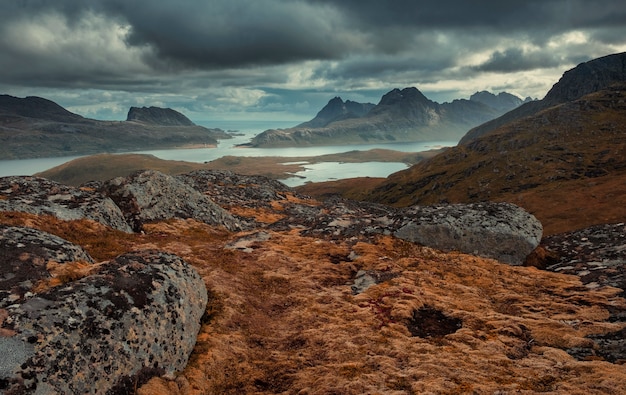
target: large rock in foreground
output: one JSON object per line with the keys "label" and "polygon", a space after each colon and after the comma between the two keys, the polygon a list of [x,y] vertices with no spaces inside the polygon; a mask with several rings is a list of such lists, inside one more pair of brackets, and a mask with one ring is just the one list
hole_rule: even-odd
{"label": "large rock in foreground", "polygon": [[14,211],[35,214],[44,214],[51,215],[63,220],[90,219],[101,223],[112,228],[127,232],[132,231],[119,208],[110,198],[91,190],[86,190],[65,185],[44,178],[25,176],[10,176],[0,178],[0,211]]}
{"label": "large rock in foreground", "polygon": [[542,236],[542,225],[536,218],[518,206],[508,203],[486,203],[458,204],[434,206],[415,206],[403,211],[404,219],[395,232],[395,236],[405,240],[447,251],[457,250],[458,251],[495,259],[513,265],[522,265],[527,256],[538,246]]}
{"label": "large rock in foreground", "polygon": [[[0,311],[0,389],[9,394],[132,393],[134,387],[157,375],[171,375],[183,369],[194,346],[207,301],[207,293],[203,280],[194,269],[177,256],[156,251],[141,251],[120,256],[114,260],[97,266],[90,275],[39,293],[32,294]],[[12,273],[1,273],[5,278]]]}
{"label": "large rock in foreground", "polygon": [[230,214],[194,188],[172,176],[151,170],[136,172],[128,177],[118,177],[104,183],[100,188],[102,192],[111,198],[122,210],[127,221],[135,231],[141,231],[143,223],[174,218],[191,218],[212,225],[221,225],[230,230],[237,230],[241,229],[241,223]]}

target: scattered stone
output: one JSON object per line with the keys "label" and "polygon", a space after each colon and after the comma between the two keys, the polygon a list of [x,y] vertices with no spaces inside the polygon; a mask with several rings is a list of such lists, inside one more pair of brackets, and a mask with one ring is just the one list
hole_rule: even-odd
{"label": "scattered stone", "polygon": [[605,224],[547,237],[542,240],[541,246],[552,253],[556,258],[545,266],[547,270],[568,274],[579,275],[584,285],[611,286],[626,290],[626,223]]}
{"label": "scattered stone", "polygon": [[269,240],[272,236],[266,232],[257,232],[250,235],[242,237],[225,246],[226,249],[239,250],[245,252],[252,252],[256,244]]}
{"label": "scattered stone", "polygon": [[513,265],[522,265],[527,257],[539,244],[542,234],[542,225],[536,218],[518,206],[508,203],[485,203],[440,205],[432,206],[415,206],[401,212],[402,217],[393,235],[402,239],[446,251],[458,251],[494,259]]}
{"label": "scattered stone", "polygon": [[[626,296],[626,224],[622,223],[598,225],[570,232],[545,237],[542,241],[540,246],[550,253],[554,258],[545,265],[547,270],[566,274],[577,275],[586,288],[591,290],[607,286],[623,289],[622,296]],[[565,350],[571,355],[580,360],[601,359],[615,363],[626,363],[626,329],[606,334],[587,336],[595,343],[593,348],[578,347]],[[610,321],[617,322],[626,322],[626,311],[619,309],[614,306],[605,306],[610,313]]]}
{"label": "scattered stone", "polygon": [[220,225],[232,231],[241,229],[241,223],[225,210],[213,202],[209,198],[175,177],[151,170],[137,172],[127,177],[119,177],[105,182],[101,187],[101,192],[110,197],[121,209],[127,221],[134,231],[140,232],[144,223],[173,218],[191,218],[212,225]]}
{"label": "scattered stone", "polygon": [[374,270],[359,270],[356,274],[354,280],[354,284],[351,286],[352,292],[355,295],[359,294],[363,292],[372,286],[392,279],[399,276],[399,274],[391,272],[386,272]]}
{"label": "scattered stone", "polygon": [[0,211],[11,211],[24,212],[38,215],[42,214],[51,215],[64,220],[90,219],[101,223],[112,228],[127,232],[132,232],[121,211],[111,199],[93,190],[77,188],[57,183],[43,178],[27,176],[11,176],[0,178]]}
{"label": "scattered stone", "polygon": [[194,346],[207,301],[207,292],[203,280],[193,268],[177,256],[156,251],[141,251],[123,255],[109,262],[101,264],[88,276],[39,293],[7,307],[0,323],[3,329],[10,331],[15,335],[0,337],[0,352],[4,355],[10,354],[11,358],[3,358],[0,364],[0,392],[25,394],[91,393],[96,394],[129,393],[155,375],[170,376],[183,369]]}

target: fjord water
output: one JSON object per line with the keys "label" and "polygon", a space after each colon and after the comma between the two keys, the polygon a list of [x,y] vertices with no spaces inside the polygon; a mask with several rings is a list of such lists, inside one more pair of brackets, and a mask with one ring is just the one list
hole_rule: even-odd
{"label": "fjord water", "polygon": [[[436,141],[432,142],[326,146],[277,148],[239,148],[235,145],[246,143],[255,135],[269,128],[294,126],[297,122],[222,121],[224,122],[196,122],[203,126],[228,130],[236,130],[239,134],[230,139],[220,141],[217,148],[170,149],[162,150],[132,151],[136,153],[150,154],[165,160],[179,160],[193,162],[207,162],[226,156],[239,156],[258,157],[265,156],[288,157],[306,157],[354,151],[366,151],[371,149],[378,148],[407,152],[418,152],[443,147],[456,145],[457,141]],[[324,162],[305,165],[306,170],[295,174],[294,177],[281,181],[290,186],[302,185],[307,182],[313,182],[356,177],[385,177],[392,173],[407,168],[406,164],[394,162],[374,162],[352,163]],[[0,176],[19,175],[29,175],[46,170],[77,158],[81,156],[69,156],[67,157],[42,158],[19,160],[6,160],[0,161]]]}

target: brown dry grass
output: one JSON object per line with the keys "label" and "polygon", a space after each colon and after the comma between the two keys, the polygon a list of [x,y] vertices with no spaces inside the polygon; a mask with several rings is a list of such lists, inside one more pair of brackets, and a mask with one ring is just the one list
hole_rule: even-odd
{"label": "brown dry grass", "polygon": [[[82,243],[91,254],[107,257],[126,249],[157,248],[180,255],[198,270],[210,290],[211,298],[197,344],[186,369],[173,380],[155,378],[138,390],[139,394],[226,394],[259,393],[341,394],[502,393],[614,394],[626,392],[626,366],[599,361],[577,362],[562,349],[590,343],[584,336],[619,329],[619,325],[608,322],[607,305],[626,306],[617,289],[584,290],[577,278],[521,267],[512,267],[489,260],[456,253],[444,253],[383,236],[375,242],[354,240],[335,242],[299,236],[298,231],[270,232],[270,240],[255,244],[251,253],[222,248],[244,234],[235,234],[191,220],[173,220],[147,225],[144,235],[128,235],[104,229],[110,254],[91,241]],[[461,329],[444,337],[426,338],[413,337],[406,326],[415,310],[428,305],[464,322]],[[27,215],[7,214],[0,217],[0,223],[27,224],[78,241],[98,228],[90,221],[61,221]],[[355,273],[361,269],[397,273],[396,277],[355,296],[349,288]],[[352,251],[360,257],[352,261],[347,258]]]}
{"label": "brown dry grass", "polygon": [[242,156],[227,156],[205,163],[163,160],[151,155],[139,154],[102,154],[84,157],[76,159],[36,174],[38,176],[50,179],[64,184],[77,186],[89,181],[102,181],[121,176],[126,176],[138,170],[152,169],[171,175],[186,173],[197,169],[222,170],[230,170],[237,173],[247,175],[261,175],[276,179],[287,179],[294,173],[304,170],[304,162],[309,163],[332,162],[366,162],[370,161],[416,163],[423,159],[435,156],[440,150],[433,150],[417,153],[409,153],[380,149],[374,149],[366,151],[352,151],[344,153],[324,155],[312,157],[245,157],[245,149],[241,149]]}

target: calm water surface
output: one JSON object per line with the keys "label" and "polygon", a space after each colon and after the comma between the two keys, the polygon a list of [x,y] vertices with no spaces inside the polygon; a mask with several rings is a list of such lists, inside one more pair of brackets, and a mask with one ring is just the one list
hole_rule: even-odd
{"label": "calm water surface", "polygon": [[[135,151],[139,153],[150,154],[165,160],[180,160],[194,162],[207,162],[227,155],[256,157],[265,156],[295,157],[304,156],[317,156],[326,154],[341,153],[357,150],[364,151],[376,148],[380,148],[406,152],[418,152],[441,147],[456,145],[457,141],[440,141],[417,143],[399,143],[331,146],[292,148],[238,148],[234,145],[248,142],[255,135],[268,128],[287,127],[293,126],[298,122],[257,122],[224,121],[207,123],[201,122],[196,122],[207,127],[217,127],[227,130],[238,130],[244,135],[225,140],[221,140],[216,148],[182,149]],[[282,181],[290,186],[301,185],[305,183],[365,176],[376,177],[383,177],[406,168],[406,164],[400,163],[376,162],[354,163],[323,162],[315,164],[305,164],[306,170],[296,173],[293,177]],[[30,175],[57,166],[81,156],[63,157],[0,161],[0,176],[19,175]]]}

